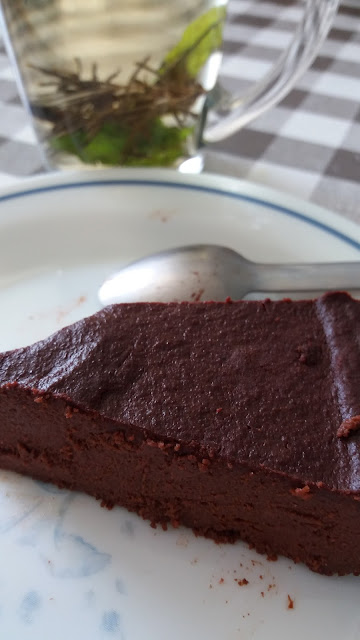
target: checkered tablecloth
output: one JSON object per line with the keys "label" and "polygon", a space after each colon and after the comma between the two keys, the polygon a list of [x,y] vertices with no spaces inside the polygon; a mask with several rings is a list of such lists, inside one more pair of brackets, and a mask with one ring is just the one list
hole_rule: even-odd
{"label": "checkered tablecloth", "polygon": [[[355,221],[360,222],[360,0],[343,0],[331,32],[320,53],[310,69],[282,103],[230,138],[207,149],[206,170],[233,175],[280,189],[330,208]],[[229,89],[244,88],[264,74],[288,42],[300,16],[299,2],[292,0],[231,0],[229,6],[229,18],[225,33],[224,56],[221,77],[222,84]],[[2,43],[0,33],[0,186],[43,171],[41,158],[28,117],[21,104],[14,79],[14,74]]]}

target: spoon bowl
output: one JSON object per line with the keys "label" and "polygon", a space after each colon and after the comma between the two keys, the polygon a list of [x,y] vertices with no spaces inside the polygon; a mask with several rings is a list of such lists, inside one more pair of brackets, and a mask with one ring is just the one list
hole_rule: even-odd
{"label": "spoon bowl", "polygon": [[168,250],[145,257],[130,264],[106,280],[100,288],[98,295],[102,306],[115,303],[126,302],[221,301],[227,298],[238,300],[253,292],[272,293],[281,293],[360,289],[360,262],[304,264],[262,264],[249,261],[232,249],[215,245],[202,245],[198,244]]}

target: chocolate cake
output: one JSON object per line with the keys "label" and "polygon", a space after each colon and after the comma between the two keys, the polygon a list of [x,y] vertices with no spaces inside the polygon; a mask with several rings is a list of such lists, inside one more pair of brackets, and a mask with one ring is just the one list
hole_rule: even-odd
{"label": "chocolate cake", "polygon": [[33,345],[0,354],[0,466],[72,489],[87,492],[109,505],[121,505],[154,523],[184,525],[222,542],[243,538],[260,552],[284,555],[307,564],[312,570],[325,574],[360,573],[360,438],[360,303],[346,294],[336,293],[311,301],[145,304],[113,305]]}

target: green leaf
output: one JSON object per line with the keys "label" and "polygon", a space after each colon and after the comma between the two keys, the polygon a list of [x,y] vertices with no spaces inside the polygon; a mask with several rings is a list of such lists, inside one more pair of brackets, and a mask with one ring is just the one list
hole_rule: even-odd
{"label": "green leaf", "polygon": [[86,162],[93,163],[100,163],[113,166],[120,164],[120,160],[127,140],[127,135],[123,128],[114,126],[110,124],[105,123],[98,133],[94,137],[84,148],[83,154],[83,158]]}
{"label": "green leaf", "polygon": [[162,71],[164,71],[178,62],[183,59],[188,74],[192,77],[196,77],[199,72],[213,52],[221,47],[222,39],[222,34],[226,11],[225,7],[222,6],[213,8],[193,21],[185,30],[180,41],[167,55],[163,64]]}
{"label": "green leaf", "polygon": [[83,161],[89,163],[99,163],[112,166],[170,166],[184,154],[184,143],[192,131],[192,127],[179,128],[166,126],[159,118],[150,123],[146,131],[135,132],[127,130],[117,123],[105,123],[99,132],[89,142],[83,132],[79,131],[73,134],[69,134],[53,139],[52,146],[55,150],[63,151],[77,156]]}

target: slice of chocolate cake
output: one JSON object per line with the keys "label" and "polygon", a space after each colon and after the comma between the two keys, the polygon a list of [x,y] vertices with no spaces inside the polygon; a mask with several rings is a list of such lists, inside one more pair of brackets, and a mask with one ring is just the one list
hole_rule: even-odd
{"label": "slice of chocolate cake", "polygon": [[340,293],[327,295],[315,301],[246,302],[230,303],[136,304],[115,305],[77,323],[36,344],[0,355],[0,466],[69,488],[90,493],[108,505],[119,504],[156,523],[185,524],[199,533],[220,540],[244,539],[261,552],[286,555],[321,573],[360,573],[360,432],[360,302]]}

